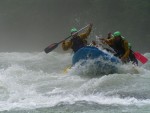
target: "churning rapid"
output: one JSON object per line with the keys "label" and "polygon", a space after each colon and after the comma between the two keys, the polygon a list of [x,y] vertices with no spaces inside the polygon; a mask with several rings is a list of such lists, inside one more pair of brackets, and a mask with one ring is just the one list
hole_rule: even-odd
{"label": "churning rapid", "polygon": [[[134,67],[130,64],[119,66],[119,73],[112,74],[101,76],[91,77],[93,73],[92,72],[89,78],[86,74],[87,70],[83,67],[84,68],[80,69],[76,66],[71,69],[65,74],[63,70],[71,64],[72,55],[68,53],[60,53],[52,52],[46,55],[45,53],[17,53],[0,53],[0,112],[11,113],[61,113],[123,113],[148,113],[150,110],[150,62],[144,65],[141,64],[139,67]],[[150,59],[150,53],[146,53],[145,56]]]}

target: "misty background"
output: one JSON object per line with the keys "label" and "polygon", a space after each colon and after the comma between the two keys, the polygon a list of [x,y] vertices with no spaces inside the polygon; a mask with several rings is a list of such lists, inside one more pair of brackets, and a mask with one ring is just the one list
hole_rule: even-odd
{"label": "misty background", "polygon": [[[150,0],[0,0],[0,52],[40,52],[44,50],[44,48],[53,43],[58,42],[64,39],[70,35],[70,30],[73,26],[79,29],[85,26],[89,23],[93,23],[93,29],[91,34],[89,40],[95,39],[95,35],[101,35],[106,38],[108,32],[114,32],[119,30],[122,34],[132,45],[135,51],[139,51],[144,53],[150,51],[150,7]],[[61,46],[54,50],[57,51],[62,52]]]}

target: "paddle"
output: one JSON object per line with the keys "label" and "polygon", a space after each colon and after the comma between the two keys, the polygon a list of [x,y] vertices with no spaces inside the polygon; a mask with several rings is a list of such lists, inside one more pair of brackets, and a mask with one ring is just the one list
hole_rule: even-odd
{"label": "paddle", "polygon": [[50,45],[44,49],[45,53],[49,53],[50,52],[56,48],[57,48],[59,44],[68,39],[72,37],[72,35],[73,35],[81,31],[90,25],[88,23],[88,25],[82,28],[76,32],[69,36],[63,40],[57,43],[54,43]]}
{"label": "paddle", "polygon": [[116,54],[116,51],[106,43],[105,43],[101,40],[101,37],[96,36],[97,39],[100,39],[99,42],[100,40],[100,43],[104,49],[107,49],[111,52],[115,54]]}
{"label": "paddle", "polygon": [[134,54],[137,60],[138,59],[141,63],[145,64],[148,60],[147,58],[138,52],[134,52]]}

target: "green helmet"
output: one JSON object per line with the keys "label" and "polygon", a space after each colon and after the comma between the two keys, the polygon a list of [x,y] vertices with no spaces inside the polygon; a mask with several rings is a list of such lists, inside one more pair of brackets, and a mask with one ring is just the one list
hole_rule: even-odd
{"label": "green helmet", "polygon": [[70,30],[72,34],[72,32],[77,32],[77,29],[75,28],[73,28]]}
{"label": "green helmet", "polygon": [[117,32],[114,32],[113,36],[116,37],[121,36],[121,33],[119,31],[115,31]]}

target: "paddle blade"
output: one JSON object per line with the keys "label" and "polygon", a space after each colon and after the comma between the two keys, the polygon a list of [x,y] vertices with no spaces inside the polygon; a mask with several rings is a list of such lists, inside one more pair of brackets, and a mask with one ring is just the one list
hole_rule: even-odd
{"label": "paddle blade", "polygon": [[55,49],[58,45],[58,43],[55,43],[50,45],[44,49],[45,53],[48,53]]}
{"label": "paddle blade", "polygon": [[138,52],[134,52],[134,54],[137,60],[138,59],[141,63],[145,64],[148,60],[147,58]]}

